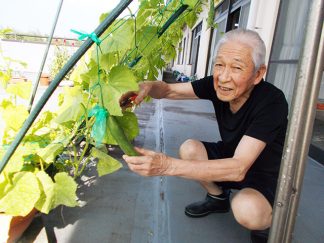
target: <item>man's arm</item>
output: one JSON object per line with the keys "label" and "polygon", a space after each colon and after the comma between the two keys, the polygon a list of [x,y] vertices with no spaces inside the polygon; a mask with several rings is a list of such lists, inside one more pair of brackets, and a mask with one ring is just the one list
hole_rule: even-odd
{"label": "man's arm", "polygon": [[133,101],[137,104],[141,103],[146,96],[149,96],[156,99],[160,99],[164,98],[171,99],[198,99],[198,98],[195,94],[191,84],[190,82],[186,83],[183,83],[169,84],[165,82],[161,81],[145,81],[139,84],[139,91],[135,100]]}
{"label": "man's arm", "polygon": [[266,145],[263,141],[247,136],[243,136],[237,148],[233,157],[231,158],[212,160],[185,160],[173,158],[161,153],[156,153],[156,152],[143,149],[138,149],[138,152],[143,156],[124,156],[125,161],[128,163],[130,169],[141,175],[148,176],[166,175],[167,176],[176,176],[201,181],[240,181],[244,179],[246,173],[260,154]]}

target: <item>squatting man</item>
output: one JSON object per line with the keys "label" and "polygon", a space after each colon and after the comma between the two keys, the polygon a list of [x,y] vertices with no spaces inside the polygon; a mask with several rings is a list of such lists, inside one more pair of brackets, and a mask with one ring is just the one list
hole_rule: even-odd
{"label": "squatting man", "polygon": [[[251,242],[266,242],[272,219],[272,212],[287,124],[288,106],[283,92],[263,79],[266,71],[265,58],[266,51],[264,42],[256,32],[250,30],[236,29],[226,33],[217,44],[214,62],[213,75],[193,82],[169,84],[162,81],[147,81],[139,83],[139,92],[130,92],[122,96],[121,101],[127,99],[135,93],[138,95],[134,102],[139,105],[146,96],[158,99],[206,99],[212,102],[215,112],[221,138],[221,141],[201,141],[190,139],[184,142],[179,149],[179,158],[171,157],[165,154],[141,148],[135,148],[140,156],[122,156],[131,170],[143,176],[177,176],[198,181],[207,192],[205,199],[191,204],[185,207],[185,214],[190,217],[203,217],[211,213],[221,213],[228,212],[231,208],[237,222],[251,231]],[[231,189],[235,189],[236,193],[230,198]]]}

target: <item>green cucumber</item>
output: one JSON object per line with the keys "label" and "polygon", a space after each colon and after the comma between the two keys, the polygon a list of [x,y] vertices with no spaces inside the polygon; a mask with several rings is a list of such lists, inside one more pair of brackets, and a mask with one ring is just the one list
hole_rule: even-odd
{"label": "green cucumber", "polygon": [[117,119],[113,116],[109,115],[107,119],[107,124],[113,137],[119,145],[122,150],[125,154],[130,156],[134,156],[138,155],[131,143],[130,143],[123,130],[119,125]]}

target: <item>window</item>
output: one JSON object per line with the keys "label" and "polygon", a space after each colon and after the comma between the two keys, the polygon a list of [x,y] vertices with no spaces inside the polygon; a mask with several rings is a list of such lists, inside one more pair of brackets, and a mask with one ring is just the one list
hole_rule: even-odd
{"label": "window", "polygon": [[215,12],[215,22],[218,27],[214,29],[211,35],[211,44],[209,50],[208,60],[206,70],[206,75],[211,75],[213,71],[213,61],[216,54],[216,47],[217,43],[223,34],[224,33],[230,30],[238,28],[243,28],[247,26],[247,22],[249,13],[250,5],[250,1],[245,0],[226,0],[217,6]]}
{"label": "window", "polygon": [[191,50],[190,55],[190,60],[189,64],[192,64],[191,75],[194,75],[196,73],[197,69],[197,64],[199,52],[200,39],[202,27],[202,22],[201,22],[193,29],[192,34]]}
{"label": "window", "polygon": [[186,36],[183,41],[182,55],[181,64],[184,64],[185,62],[184,58],[185,60],[186,46]]}
{"label": "window", "polygon": [[308,1],[299,0],[295,1],[287,0],[289,1],[282,1],[280,8],[279,17],[277,21],[276,29],[273,44],[269,62],[269,68],[267,74],[267,81],[273,83],[282,90],[285,94],[289,104],[291,103],[297,69],[298,61],[299,61],[302,44],[304,40],[305,26],[306,19],[309,7]]}
{"label": "window", "polygon": [[[284,93],[290,106],[292,101],[298,65],[305,36],[305,28],[309,10],[310,2],[302,0],[288,0],[284,1],[281,1],[272,48],[271,51],[266,80],[280,88]],[[324,128],[324,117],[319,109],[315,117],[309,155],[319,162],[324,163],[324,144],[323,140]],[[318,104],[324,103],[324,75],[322,75],[321,87],[319,91]]]}
{"label": "window", "polygon": [[179,43],[178,50],[177,64],[181,64],[181,60],[182,46],[182,41]]}

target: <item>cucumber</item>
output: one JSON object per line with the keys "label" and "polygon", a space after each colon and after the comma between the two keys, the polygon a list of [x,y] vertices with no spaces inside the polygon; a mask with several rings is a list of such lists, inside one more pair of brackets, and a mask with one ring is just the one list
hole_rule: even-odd
{"label": "cucumber", "polygon": [[138,155],[131,143],[130,143],[123,130],[119,125],[117,119],[113,116],[109,115],[107,119],[107,124],[113,137],[119,145],[122,150],[125,154],[130,156],[134,156]]}

